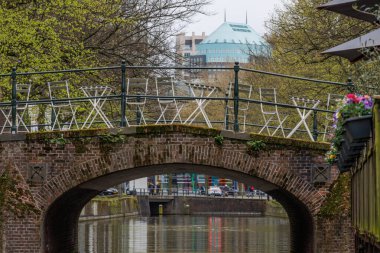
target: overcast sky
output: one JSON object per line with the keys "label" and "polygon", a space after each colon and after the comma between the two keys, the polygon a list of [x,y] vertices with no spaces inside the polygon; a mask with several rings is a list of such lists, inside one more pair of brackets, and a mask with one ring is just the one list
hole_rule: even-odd
{"label": "overcast sky", "polygon": [[281,8],[282,4],[282,0],[213,0],[211,5],[206,8],[206,11],[215,14],[210,16],[198,15],[194,18],[194,22],[186,27],[184,31],[188,34],[195,31],[197,35],[205,31],[207,36],[208,35],[224,22],[224,10],[226,10],[227,21],[245,23],[246,10],[248,14],[248,24],[261,35],[262,35],[266,32],[264,22],[270,18],[273,12],[275,7]]}

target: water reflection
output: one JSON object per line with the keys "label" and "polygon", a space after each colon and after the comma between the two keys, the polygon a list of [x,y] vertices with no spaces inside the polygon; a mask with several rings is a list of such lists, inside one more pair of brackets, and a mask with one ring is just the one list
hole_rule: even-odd
{"label": "water reflection", "polygon": [[267,217],[222,217],[200,216],[162,216],[160,217],[139,217],[121,218],[106,220],[80,222],[78,230],[79,252],[84,253],[116,253],[179,252],[200,252],[216,253],[239,252],[266,253],[289,253],[289,224],[287,219]]}

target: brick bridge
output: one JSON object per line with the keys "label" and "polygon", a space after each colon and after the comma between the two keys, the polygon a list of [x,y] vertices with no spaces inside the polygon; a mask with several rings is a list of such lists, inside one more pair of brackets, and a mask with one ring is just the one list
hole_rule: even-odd
{"label": "brick bridge", "polygon": [[[193,127],[171,125],[169,126],[150,126],[104,130],[71,131],[8,135],[0,135],[0,162],[1,188],[0,203],[7,207],[0,221],[0,244],[8,252],[75,252],[77,243],[77,228],[78,218],[82,207],[102,190],[125,181],[147,176],[171,173],[192,172],[230,178],[256,187],[268,193],[281,203],[288,213],[291,229],[291,251],[296,253],[345,252],[349,243],[340,232],[327,238],[324,234],[323,222],[318,221],[318,213],[323,204],[331,182],[320,185],[310,184],[312,167],[324,164],[324,154],[329,144],[248,134],[235,134],[231,132]],[[255,152],[247,153],[247,140],[263,140],[267,148]],[[218,135],[224,136],[223,145],[218,145],[213,138]],[[336,170],[333,169],[331,180],[336,178]],[[334,250],[325,245],[333,245]]]}

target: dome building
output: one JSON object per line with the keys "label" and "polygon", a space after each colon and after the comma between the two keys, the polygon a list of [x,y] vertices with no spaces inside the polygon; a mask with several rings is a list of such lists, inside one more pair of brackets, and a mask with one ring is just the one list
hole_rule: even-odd
{"label": "dome building", "polygon": [[190,62],[195,65],[219,65],[223,66],[223,63],[231,63],[235,62],[246,63],[250,63],[254,61],[254,57],[269,57],[271,50],[269,44],[251,27],[247,24],[227,22],[224,22],[212,33],[203,40],[197,47],[196,55],[190,56]]}

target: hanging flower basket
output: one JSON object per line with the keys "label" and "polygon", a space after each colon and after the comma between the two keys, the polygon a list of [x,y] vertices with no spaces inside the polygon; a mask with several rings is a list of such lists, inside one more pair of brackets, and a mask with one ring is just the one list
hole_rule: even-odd
{"label": "hanging flower basket", "polygon": [[372,134],[372,107],[373,103],[371,98],[367,95],[363,96],[352,94],[348,94],[342,101],[339,108],[334,115],[334,121],[335,133],[331,140],[332,143],[331,148],[326,155],[326,161],[331,164],[335,162],[337,163],[338,167],[341,172],[348,171],[360,155],[363,148],[365,147],[366,143]]}
{"label": "hanging flower basket", "polygon": [[371,137],[372,131],[372,115],[366,115],[368,116],[353,117],[348,119],[344,121],[343,126],[345,130],[344,138],[349,144],[354,143],[367,142],[367,140]]}

